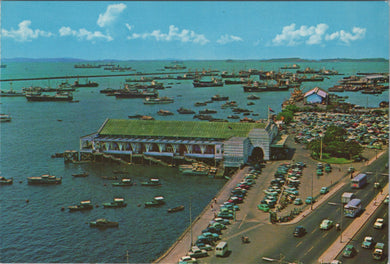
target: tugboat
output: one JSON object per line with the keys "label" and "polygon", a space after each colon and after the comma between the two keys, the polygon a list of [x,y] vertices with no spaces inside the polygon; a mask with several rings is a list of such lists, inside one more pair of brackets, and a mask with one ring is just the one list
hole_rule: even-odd
{"label": "tugboat", "polygon": [[68,207],[69,211],[80,211],[89,210],[93,209],[93,205],[92,205],[90,200],[85,200],[87,201],[81,201],[79,205],[69,206]]}
{"label": "tugboat", "polygon": [[150,179],[151,180],[145,182],[141,182],[141,185],[144,186],[160,186],[162,185],[159,179],[155,178],[154,178]]}
{"label": "tugboat", "polygon": [[120,182],[118,182],[112,183],[112,186],[132,186],[133,184],[132,180],[127,178],[122,179]]}
{"label": "tugboat", "polygon": [[114,198],[114,201],[113,201],[109,203],[103,203],[103,207],[106,208],[119,208],[126,207],[127,205],[127,203],[125,203],[124,198]]}
{"label": "tugboat", "polygon": [[119,225],[119,223],[117,222],[113,222],[103,218],[102,219],[98,219],[95,221],[90,222],[89,225],[90,227],[103,228],[118,227]]}
{"label": "tugboat", "polygon": [[153,207],[160,206],[164,204],[165,204],[164,197],[162,196],[156,196],[152,201],[146,202],[145,203],[145,207]]}
{"label": "tugboat", "polygon": [[28,184],[32,185],[35,184],[61,184],[62,180],[62,177],[59,178],[53,175],[46,174],[46,175],[39,176],[35,177],[29,177],[27,178],[28,182]]}
{"label": "tugboat", "polygon": [[12,179],[8,179],[4,178],[6,177],[0,176],[0,185],[9,185],[13,183],[13,179],[11,178]]}

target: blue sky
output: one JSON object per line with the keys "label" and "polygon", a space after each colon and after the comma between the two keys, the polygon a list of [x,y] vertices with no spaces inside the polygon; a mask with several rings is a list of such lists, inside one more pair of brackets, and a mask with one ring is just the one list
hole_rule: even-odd
{"label": "blue sky", "polygon": [[25,57],[32,58],[57,58],[68,57],[95,60],[102,59],[140,60],[145,59],[262,59],[296,57],[307,59],[340,58],[389,58],[389,4],[385,2],[358,1],[330,2],[303,1],[299,2],[236,1],[232,2],[178,1],[141,2],[127,1],[120,2],[88,1],[25,2],[1,1],[1,58]]}

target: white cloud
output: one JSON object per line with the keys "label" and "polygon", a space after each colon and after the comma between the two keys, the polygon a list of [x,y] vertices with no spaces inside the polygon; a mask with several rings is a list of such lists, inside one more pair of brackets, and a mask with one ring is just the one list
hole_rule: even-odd
{"label": "white cloud", "polygon": [[108,6],[105,13],[103,14],[99,14],[98,21],[97,19],[97,23],[100,27],[104,27],[112,23],[118,16],[127,6],[125,4],[121,3],[120,4],[116,4],[108,5]]}
{"label": "white cloud", "polygon": [[38,29],[34,30],[30,28],[31,24],[31,20],[24,20],[18,24],[18,29],[14,30],[13,28],[10,30],[2,29],[1,32],[1,36],[3,37],[7,37],[12,38],[17,41],[22,42],[28,41],[32,41],[32,39],[36,39],[41,36],[42,37],[50,37],[54,35],[50,32],[48,32]]}
{"label": "white cloud", "polygon": [[293,46],[305,43],[309,45],[321,44],[323,36],[328,28],[328,25],[322,23],[315,26],[311,26],[309,27],[304,25],[297,29],[295,28],[297,24],[293,24],[283,27],[282,33],[277,35],[272,41],[273,44],[277,46],[282,45]]}
{"label": "white cloud", "polygon": [[60,36],[72,36],[76,37],[81,40],[85,40],[94,41],[97,39],[104,39],[108,41],[112,41],[114,39],[109,35],[105,35],[99,31],[92,32],[82,28],[78,30],[74,30],[69,27],[64,27],[64,26],[59,29]]}
{"label": "white cloud", "polygon": [[344,30],[337,31],[331,34],[327,34],[324,38],[328,41],[338,39],[348,45],[349,45],[351,41],[355,41],[359,39],[363,39],[365,35],[366,31],[366,29],[365,28],[353,27],[352,32],[353,33],[347,32]]}
{"label": "white cloud", "polygon": [[131,31],[133,27],[133,26],[130,25],[126,23],[125,25],[129,31]]}
{"label": "white cloud", "polygon": [[[179,28],[173,25],[171,25],[170,24],[168,33],[163,33],[159,30],[155,30],[149,33],[148,32],[139,34],[140,33],[134,33],[130,36],[126,37],[129,39],[146,39],[153,38],[158,41],[164,41],[171,42],[169,41],[191,42],[196,43],[202,45],[204,45],[210,41],[204,36],[205,35],[195,33],[194,31],[186,29],[179,31]],[[131,26],[130,26],[126,24],[127,28],[131,31]]]}
{"label": "white cloud", "polygon": [[220,36],[220,37],[217,41],[217,43],[222,44],[226,44],[231,42],[242,41],[244,40],[240,37],[232,35],[225,34],[225,35]]}

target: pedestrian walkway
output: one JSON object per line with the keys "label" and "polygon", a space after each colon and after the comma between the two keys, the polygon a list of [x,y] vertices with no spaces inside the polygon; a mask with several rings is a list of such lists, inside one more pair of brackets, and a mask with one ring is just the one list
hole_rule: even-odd
{"label": "pedestrian walkway", "polygon": [[157,259],[154,263],[177,263],[181,257],[187,254],[193,242],[195,242],[198,235],[201,235],[202,231],[207,227],[210,221],[214,219],[215,215],[214,214],[218,212],[220,207],[230,196],[231,191],[238,183],[244,179],[245,175],[249,171],[249,167],[245,167],[238,171],[224,186],[219,192],[216,196],[205,208],[202,212],[195,220],[192,224],[192,227],[187,228],[184,232],[178,239],[161,257]]}
{"label": "pedestrian walkway", "polygon": [[352,240],[355,235],[364,225],[370,217],[384,200],[389,193],[388,189],[390,184],[387,184],[383,190],[383,192],[378,194],[369,204],[366,208],[365,213],[361,216],[357,218],[349,225],[347,229],[343,231],[336,241],[325,251],[319,259],[319,263],[326,264],[324,263],[329,263],[337,257],[343,249],[348,243],[348,242]]}

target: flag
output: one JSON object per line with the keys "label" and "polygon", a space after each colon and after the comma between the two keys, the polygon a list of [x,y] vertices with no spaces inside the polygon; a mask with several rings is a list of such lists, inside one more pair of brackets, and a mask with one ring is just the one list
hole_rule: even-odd
{"label": "flag", "polygon": [[270,112],[275,112],[269,107],[268,107]]}

